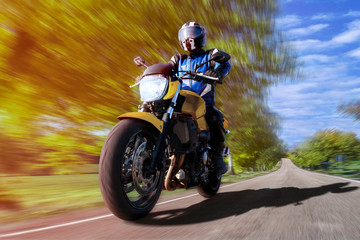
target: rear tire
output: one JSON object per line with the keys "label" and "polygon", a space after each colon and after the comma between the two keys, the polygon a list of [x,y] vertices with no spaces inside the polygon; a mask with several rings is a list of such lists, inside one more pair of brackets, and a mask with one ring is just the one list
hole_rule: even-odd
{"label": "rear tire", "polygon": [[209,173],[208,180],[207,182],[203,184],[198,186],[198,193],[204,197],[209,198],[213,196],[218,192],[221,182],[221,175],[219,176],[215,171]]}
{"label": "rear tire", "polygon": [[149,170],[152,152],[156,143],[158,132],[154,127],[146,122],[133,119],[124,119],[117,124],[110,132],[103,146],[100,158],[99,167],[99,180],[101,192],[104,200],[107,206],[113,214],[122,219],[129,220],[140,218],[148,214],[152,209],[156,203],[160,195],[163,186],[164,176],[164,170],[158,171],[152,175]]}

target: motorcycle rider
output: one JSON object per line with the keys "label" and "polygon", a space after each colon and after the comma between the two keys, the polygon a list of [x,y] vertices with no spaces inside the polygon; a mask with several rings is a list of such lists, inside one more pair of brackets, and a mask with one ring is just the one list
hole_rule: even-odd
{"label": "motorcycle rider", "polygon": [[[224,119],[223,115],[215,106],[215,82],[204,78],[201,82],[195,81],[191,79],[184,79],[183,82],[182,89],[192,91],[200,95],[205,100],[206,106],[206,113],[205,117],[210,129],[211,140],[210,145],[216,169],[219,174],[223,174],[227,172],[227,166],[223,159],[223,153],[225,145],[225,131],[223,123]],[[206,40],[207,35],[205,27],[196,22],[186,22],[181,28],[178,33],[178,39],[182,49],[188,52],[190,54],[177,54],[172,57],[169,63],[173,65],[176,72],[179,71],[194,71],[196,64],[199,65],[208,60],[209,60],[214,53],[219,52],[216,48],[207,50],[203,50]],[[229,72],[231,67],[229,62],[221,63],[217,63],[214,61],[210,61],[210,63],[204,65],[197,69],[197,72],[201,72],[208,76],[220,78],[220,84],[223,79]]]}

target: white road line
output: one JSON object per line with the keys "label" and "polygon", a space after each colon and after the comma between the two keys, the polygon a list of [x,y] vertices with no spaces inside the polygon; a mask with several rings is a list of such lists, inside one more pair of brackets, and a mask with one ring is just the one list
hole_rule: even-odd
{"label": "white road line", "polygon": [[325,176],[332,178],[341,179],[339,180],[349,181],[357,183],[360,183],[360,181],[358,180],[347,178],[337,176],[331,175],[324,173],[322,173],[310,171],[312,173],[314,173],[318,175]]}
{"label": "white road line", "polygon": [[161,205],[176,201],[184,199],[193,197],[199,195],[197,192],[196,194],[194,194],[178,198],[169,200],[167,201],[162,202],[155,204],[157,205]]}
{"label": "white road line", "polygon": [[299,167],[295,165],[293,165],[297,168],[302,171],[313,174],[325,177],[339,179],[344,181],[348,181],[356,183],[360,183],[360,181],[358,180],[353,179],[349,178],[342,177],[334,175],[326,174],[327,173],[322,173],[314,171],[304,169]]}
{"label": "white road line", "polygon": [[315,171],[307,170],[297,166],[289,159],[287,160],[291,161],[294,166],[299,169],[305,172],[307,172],[315,174],[322,176],[328,177],[330,178],[334,178],[346,181],[354,182],[356,183],[360,183],[360,181],[358,180],[353,179],[349,178],[342,177],[328,174],[324,173],[317,172]]}
{"label": "white road line", "polygon": [[64,227],[68,226],[92,221],[96,220],[113,216],[113,214],[106,214],[108,215],[104,215],[87,219],[76,221],[71,222],[62,224],[55,225],[47,227],[40,228],[29,230],[18,232],[0,235],[0,239],[1,238],[11,237],[16,236],[31,233],[37,232],[54,229],[57,228]]}
{"label": "white road line", "polygon": [[[75,221],[67,223],[55,225],[47,227],[39,228],[23,231],[12,233],[0,235],[0,238],[14,237],[15,236],[27,234],[32,233],[49,230],[59,228],[78,224],[97,220],[115,216],[112,214],[105,214],[107,215],[103,215],[96,217],[90,218],[82,220]],[[186,196],[174,199],[173,199],[158,203],[155,205],[161,205],[176,201],[182,200],[188,198],[194,197],[200,195],[197,193]],[[223,186],[220,188],[226,188],[240,183],[244,181],[241,181]]]}

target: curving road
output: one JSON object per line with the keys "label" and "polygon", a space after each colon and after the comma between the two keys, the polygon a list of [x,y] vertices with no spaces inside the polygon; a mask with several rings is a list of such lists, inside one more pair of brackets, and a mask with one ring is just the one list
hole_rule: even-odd
{"label": "curving road", "polygon": [[114,217],[105,209],[99,209],[71,214],[43,220],[37,220],[23,224],[0,226],[0,239],[360,239],[360,182],[309,172],[298,168],[288,159],[283,159],[281,168],[277,171],[270,174],[228,185],[223,185],[218,195],[210,199],[205,199],[192,190],[182,194],[160,199],[158,204],[148,216],[135,222],[127,222]]}

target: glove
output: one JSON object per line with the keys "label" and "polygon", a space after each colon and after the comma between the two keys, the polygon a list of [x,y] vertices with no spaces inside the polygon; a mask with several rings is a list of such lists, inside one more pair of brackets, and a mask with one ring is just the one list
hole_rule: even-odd
{"label": "glove", "polygon": [[220,73],[217,71],[216,70],[208,69],[205,73],[205,75],[217,78],[220,78]]}
{"label": "glove", "polygon": [[[208,69],[205,73],[206,76],[214,77],[215,78],[219,78],[220,81],[221,77],[221,74],[217,71],[212,69]],[[214,83],[214,80],[212,80],[204,78],[203,81],[205,83],[211,84]]]}

